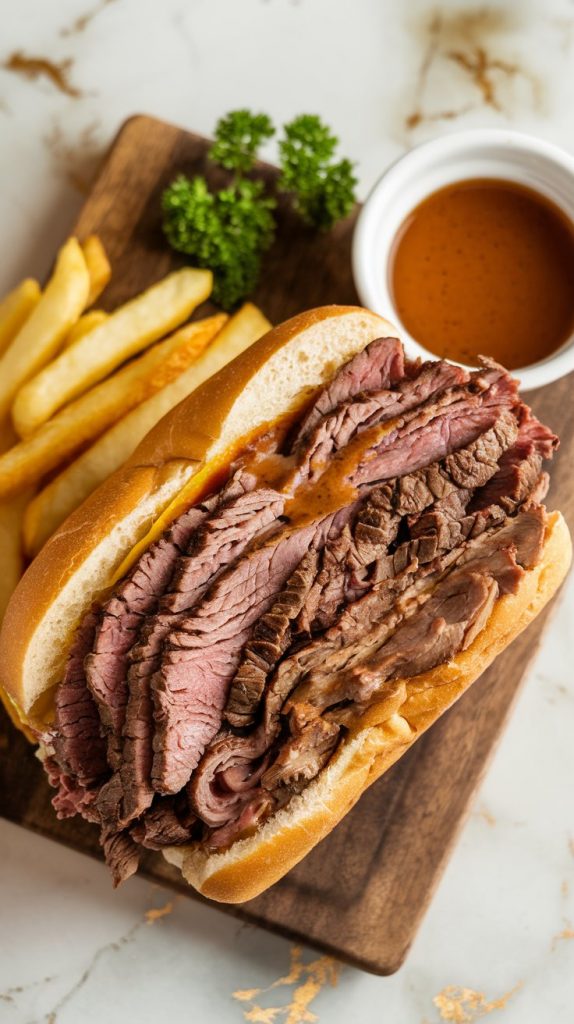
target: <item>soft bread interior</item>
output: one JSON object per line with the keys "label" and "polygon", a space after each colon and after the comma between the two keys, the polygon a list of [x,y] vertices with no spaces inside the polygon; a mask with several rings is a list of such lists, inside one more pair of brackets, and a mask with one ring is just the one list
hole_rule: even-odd
{"label": "soft bread interior", "polygon": [[563,581],[571,562],[572,552],[569,531],[560,512],[549,515],[542,560],[524,575],[516,595],[506,595],[497,601],[485,627],[469,647],[448,663],[415,677],[398,681],[384,698],[374,703],[358,721],[329,763],[301,794],[292,798],[287,806],[270,818],[253,836],[236,842],[227,851],[210,854],[197,845],[170,848],[163,853],[168,861],[180,868],[187,882],[211,899],[234,903],[254,898],[280,878],[326,836],[354,805],[364,791],[392,765],[401,755],[482,673],[502,650],[535,618]]}
{"label": "soft bread interior", "polygon": [[[206,487],[211,468],[234,457],[242,439],[301,406],[315,389],[330,379],[339,367],[377,337],[398,334],[389,322],[362,308],[330,306],[299,315],[263,337],[181,403],[150,432],[123,467],[105,482],[64,524],[38,555],[16,590],[8,608],[0,638],[1,683],[31,722],[49,719],[50,701],[39,701],[59,682],[76,626],[87,608],[110,584],[119,567],[128,568],[131,554],[150,544],[165,523],[154,524],[187,484],[185,499],[188,505],[201,496],[189,486],[196,473]],[[173,515],[180,510],[175,502]]]}

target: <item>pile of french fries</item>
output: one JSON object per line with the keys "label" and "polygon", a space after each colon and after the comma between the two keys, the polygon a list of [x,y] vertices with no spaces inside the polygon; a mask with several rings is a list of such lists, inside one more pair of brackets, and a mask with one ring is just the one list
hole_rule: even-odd
{"label": "pile of french fries", "polygon": [[71,236],[59,251],[53,272],[43,291],[33,279],[24,280],[0,304],[0,559],[0,618],[25,567],[65,519],[93,490],[128,458],[145,434],[174,406],[271,327],[258,308],[247,302],[232,318],[222,313],[189,322],[190,316],[212,293],[211,271],[189,268],[175,271],[109,314],[94,306],[110,280],[112,270],[101,240],[94,234],[81,243]]}

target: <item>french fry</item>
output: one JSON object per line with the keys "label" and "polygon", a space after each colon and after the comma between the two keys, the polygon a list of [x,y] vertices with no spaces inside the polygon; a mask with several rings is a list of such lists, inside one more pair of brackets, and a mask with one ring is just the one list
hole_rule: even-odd
{"label": "french fry", "polygon": [[5,351],[24,324],[40,299],[41,292],[38,282],[30,278],[23,281],[7,295],[0,303],[0,354]]}
{"label": "french fry", "polygon": [[223,313],[204,320],[189,324],[64,408],[29,438],[21,442],[0,457],[0,498],[16,493],[36,482],[96,437],[127,411],[153,394],[170,382],[196,359],[198,354],[220,329],[227,318]]}
{"label": "french fry", "polygon": [[[0,504],[0,563],[1,567],[0,578],[0,625],[11,596],[24,571],[22,524],[24,512],[31,495],[27,492]],[[14,701],[0,685],[0,701],[4,706],[8,715],[15,726],[22,731],[31,742],[36,742],[34,735],[24,722]],[[17,439],[9,419],[5,418],[0,424],[0,454],[12,446]]]}
{"label": "french fry", "polygon": [[24,546],[29,556],[33,557],[62,522],[91,494],[93,490],[128,458],[147,432],[172,408],[205,380],[270,329],[271,325],[255,306],[247,303],[227,324],[199,359],[170,384],[122,418],[48,484],[29,504],[24,517]]}
{"label": "french fry", "polygon": [[[0,624],[9,600],[24,570],[24,565],[22,545],[22,520],[25,508],[30,498],[30,494],[23,494],[11,500],[0,502]],[[0,424],[0,454],[10,449],[17,439],[8,418],[5,418]]]}
{"label": "french fry", "polygon": [[0,623],[2,619],[9,600],[24,571],[23,553],[21,544],[22,526],[22,520],[29,495],[24,494],[0,503],[0,558],[2,569],[0,576]]}
{"label": "french fry", "polygon": [[15,399],[12,410],[13,422],[19,435],[27,439],[60,408],[100,381],[126,360],[138,353],[185,321],[197,306],[210,295],[212,284],[211,271],[184,268],[171,274],[115,311],[98,327],[65,350],[51,363],[20,389]]}
{"label": "french fry", "polygon": [[69,347],[93,330],[108,319],[108,314],[102,310],[96,309],[83,314],[69,332],[64,341],[64,348]]}
{"label": "french fry", "polygon": [[20,387],[52,359],[59,349],[65,337],[84,309],[89,289],[89,276],[84,257],[78,241],[71,237],[60,249],[53,274],[39,300],[0,360],[0,420],[8,413],[14,396]]}
{"label": "french fry", "polygon": [[82,244],[82,249],[90,277],[90,287],[86,307],[90,306],[96,301],[107,285],[111,277],[111,266],[101,239],[96,235],[89,235]]}
{"label": "french fry", "polygon": [[17,443],[18,439],[10,419],[9,417],[6,417],[0,421],[0,455],[7,451]]}
{"label": "french fry", "polygon": [[[22,521],[25,508],[30,494],[25,493],[10,500],[0,503],[0,563],[2,567],[0,574],[0,624],[10,599],[24,571],[24,560],[22,546]],[[18,709],[11,698],[0,685],[0,699],[14,725],[22,731],[30,741],[35,742],[34,736],[21,719]]]}

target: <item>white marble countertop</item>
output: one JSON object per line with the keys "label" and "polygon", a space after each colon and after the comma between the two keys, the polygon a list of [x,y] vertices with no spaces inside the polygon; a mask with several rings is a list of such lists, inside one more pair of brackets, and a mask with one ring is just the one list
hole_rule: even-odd
{"label": "white marble countertop", "polygon": [[[569,581],[505,735],[405,966],[392,978],[375,978],[334,964],[310,950],[296,951],[285,941],[136,879],[113,893],[105,867],[0,821],[0,1021],[4,1024],[108,1024],[164,1020],[240,1022],[367,1021],[425,1024],[472,1021],[493,1012],[510,1024],[565,1024],[574,1020],[574,694],[570,653],[574,587]],[[44,274],[75,216],[98,160],[125,116],[147,112],[206,133],[220,114],[240,105],[267,109],[278,122],[302,111],[318,111],[336,128],[347,153],[357,159],[363,196],[380,171],[410,144],[441,132],[469,126],[509,126],[531,131],[574,149],[574,5],[566,0],[501,1],[491,12],[469,3],[394,3],[390,0],[104,0],[60,0],[57,6],[34,0],[5,1],[0,56],[0,206],[3,248],[0,293],[25,273]],[[61,61],[73,96],[61,91],[44,75],[32,81],[6,67],[11,54]]]}

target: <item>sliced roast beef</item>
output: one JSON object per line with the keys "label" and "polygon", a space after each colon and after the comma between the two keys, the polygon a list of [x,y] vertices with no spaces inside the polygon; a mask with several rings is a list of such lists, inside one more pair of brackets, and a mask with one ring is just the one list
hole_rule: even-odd
{"label": "sliced roast beef", "polygon": [[[192,539],[200,526],[220,502],[238,497],[255,488],[255,479],[238,469],[233,475],[221,494],[212,495],[176,519],[160,539],[142,554],[129,574],[103,606],[92,651],[86,658],[84,664],[88,685],[96,700],[108,742],[108,758],[111,768],[116,769],[121,765],[122,735],[128,697],[127,674],[130,654],[148,618],[157,608],[181,562]],[[98,800],[103,819],[108,821],[121,796],[121,787],[118,780],[114,776]]]}
{"label": "sliced roast beef", "polygon": [[252,635],[244,646],[240,662],[231,685],[225,709],[225,718],[231,725],[243,727],[253,722],[253,708],[257,706],[263,692],[267,676],[289,645],[292,631],[292,623],[300,613],[316,576],[320,552],[313,550],[305,553],[302,559],[269,610],[258,620]]}
{"label": "sliced roast beef", "polygon": [[150,687],[153,675],[160,669],[164,638],[184,622],[186,611],[192,608],[221,572],[241,555],[256,536],[264,535],[273,524],[279,523],[285,500],[272,489],[260,488],[239,495],[213,512],[198,535],[191,551],[180,558],[173,590],[167,594],[157,615],[149,619],[140,641],[132,650],[129,674],[129,699],[124,730],[123,762],[121,768],[121,788],[123,792],[123,821],[130,821],[150,805],[153,798],[151,779],[153,756],[153,705]]}
{"label": "sliced roast beef", "polygon": [[253,792],[267,765],[267,760],[264,756],[268,744],[260,731],[245,737],[239,737],[231,733],[224,733],[213,742],[201,762],[200,770],[196,771],[188,787],[190,801],[202,821],[212,827],[217,827],[238,816],[244,805],[253,799]]}
{"label": "sliced roast beef", "polygon": [[283,512],[284,498],[274,490],[261,487],[244,494],[218,508],[199,531],[191,548],[178,562],[173,583],[163,597],[161,604],[162,613],[186,612],[198,602],[222,568],[233,563],[255,536],[260,537],[264,531],[276,525]]}
{"label": "sliced roast beef", "polygon": [[352,532],[350,524],[344,530],[340,536],[326,545],[321,554],[321,569],[316,578],[314,585],[314,594],[310,595],[312,602],[306,602],[301,610],[297,623],[299,635],[305,630],[308,638],[329,626],[335,617],[346,596],[347,590],[347,565],[352,544]]}
{"label": "sliced roast beef", "polygon": [[520,439],[527,439],[532,442],[537,453],[544,459],[550,459],[559,446],[559,438],[546,426],[541,423],[533,414],[530,408],[521,404],[520,411]]}
{"label": "sliced roast beef", "polygon": [[94,810],[97,790],[85,786],[80,783],[77,776],[69,774],[62,769],[53,753],[44,753],[41,759],[50,784],[57,792],[52,799],[52,805],[56,811],[58,818],[63,819],[80,814],[89,821],[97,821],[98,817]]}
{"label": "sliced roast beef", "polygon": [[[483,571],[484,566],[491,566],[502,592],[513,592],[522,575],[522,567],[529,568],[539,560],[545,524],[543,511],[537,507],[524,510],[518,517],[508,520],[503,528],[492,528],[477,538],[439,557],[436,562],[422,567],[416,559],[398,575],[390,576],[362,598],[346,608],[338,621],[320,638],[282,662],[271,681],[265,696],[265,719],[271,725],[289,696],[305,676],[320,671],[325,680],[359,662],[384,643],[403,616],[403,609],[410,606],[417,611],[432,592],[432,587],[441,576],[455,565],[465,564],[468,571]],[[305,689],[297,692],[297,701],[308,701]],[[515,553],[510,557],[506,554],[509,550]]]}
{"label": "sliced roast beef", "polygon": [[186,547],[192,535],[208,513],[208,507],[200,505],[191,509],[177,520],[169,530],[139,558],[131,572],[103,606],[91,653],[86,656],[84,666],[88,686],[97,703],[101,719],[108,741],[108,759],[112,768],[118,767],[121,759],[121,738],[128,695],[127,682],[128,655],[135,642],[143,619],[154,611],[172,576],[178,556]]}
{"label": "sliced roast beef", "polygon": [[[454,390],[408,418],[389,435],[383,436],[379,445],[362,453],[359,468],[345,477],[343,464],[343,484],[365,484],[388,477],[393,469],[397,474],[394,489],[379,488],[376,501],[370,501],[356,526],[354,537],[343,537],[337,543],[337,549],[326,553],[327,568],[310,598],[318,613],[317,624],[324,627],[329,624],[333,611],[345,594],[344,565],[355,563],[355,568],[370,564],[373,548],[380,553],[383,545],[392,542],[401,515],[414,515],[439,498],[444,498],[464,480],[470,488],[484,483],[497,469],[496,455],[505,449],[517,435],[516,419],[503,403],[513,406],[516,400],[514,387],[499,387],[496,381],[476,396]],[[427,465],[430,458],[439,460],[447,455],[444,465]],[[497,390],[501,407],[496,408],[491,394],[491,390]],[[339,472],[336,456],[327,474]],[[359,577],[355,572],[354,586],[361,588]]]}
{"label": "sliced roast beef", "polygon": [[[405,417],[405,423],[382,437],[362,454],[356,469],[350,475],[350,483],[357,486],[414,472],[475,441],[483,433],[491,429],[498,418],[498,411],[489,399],[489,391],[482,395],[469,395],[464,392],[455,391],[411,417]],[[509,402],[514,400],[511,394]]]}
{"label": "sliced roast beef", "polygon": [[279,525],[284,506],[284,498],[271,488],[259,488],[255,491],[230,496],[227,487],[218,505],[199,532],[191,549],[178,559],[173,585],[164,595],[156,616],[149,617],[138,643],[131,651],[132,670],[129,677],[135,681],[138,677],[148,677],[159,668],[159,658],[164,638],[178,622],[180,617],[194,606],[221,572],[235,560],[256,537],[275,525]]}
{"label": "sliced roast beef", "polygon": [[526,408],[520,401],[518,394],[518,381],[510,376],[504,368],[491,358],[479,357],[481,368],[470,375],[470,387],[479,392],[488,392],[487,402],[496,407],[505,406],[509,404],[517,408]]}
{"label": "sliced roast beef", "polygon": [[402,380],[396,390],[385,390],[362,395],[338,406],[329,414],[320,420],[307,439],[298,461],[300,477],[314,479],[328,463],[334,452],[339,451],[347,445],[358,430],[402,416],[411,410],[426,403],[431,397],[456,386],[460,386],[468,381],[468,374],[461,368],[442,361],[424,364],[416,378]]}
{"label": "sliced roast beef", "polygon": [[86,659],[87,676],[91,687],[98,696],[102,720],[108,731],[108,758],[114,773],[101,789],[96,800],[101,821],[109,828],[119,828],[150,804],[153,795],[149,783],[150,754],[147,761],[147,771],[140,772],[147,782],[140,787],[141,802],[132,807],[130,763],[122,752],[122,746],[131,743],[131,736],[122,739],[122,733],[128,728],[137,734],[136,745],[143,733],[151,749],[152,706],[146,691],[140,699],[139,690],[133,698],[128,687],[130,661],[146,642],[151,614],[155,611],[186,556],[186,552],[199,528],[220,504],[241,499],[255,487],[255,479],[239,469],[232,476],[220,494],[213,495],[178,518],[159,541],[140,557],[129,576],[103,609],[103,616],[94,652]]}
{"label": "sliced roast beef", "polygon": [[471,565],[451,572],[437,586],[418,614],[412,614],[399,625],[375,656],[336,675],[324,672],[310,679],[285,706],[294,725],[291,736],[281,747],[271,766],[264,774],[261,784],[271,791],[284,784],[295,791],[316,776],[336,742],[339,729],[337,722],[321,717],[321,713],[332,706],[351,701],[356,709],[367,706],[388,680],[420,674],[452,659],[457,652],[468,647],[486,625],[499,592],[498,582],[489,572],[472,572]]}
{"label": "sliced roast beef", "polygon": [[500,460],[498,472],[476,497],[471,506],[471,512],[487,509],[493,505],[497,505],[510,512],[530,494],[536,485],[541,473],[542,460],[540,455],[535,449],[531,441],[519,437],[516,443]]}
{"label": "sliced roast beef", "polygon": [[[285,705],[286,710],[300,702],[323,708],[344,699],[355,698],[340,697],[335,689],[335,679],[342,679],[346,682],[369,659],[378,660],[377,652],[394,651],[396,645],[401,649],[400,641],[392,638],[409,637],[409,616],[401,625],[404,614],[404,599],[387,614],[389,603],[383,590],[382,607],[377,608],[379,592],[375,590],[363,604],[362,610],[369,613],[360,623],[357,618],[358,607],[349,616],[342,633],[335,634],[331,653],[324,647],[322,661],[308,653],[304,665],[308,678],[296,688]],[[531,568],[540,558],[546,521],[543,508],[538,506],[523,510],[516,518],[508,519],[504,527],[492,529],[456,552],[455,566],[450,562],[446,580],[468,579],[471,575],[488,577],[494,580],[500,593],[515,593],[526,568]],[[438,576],[419,577],[415,585],[417,601],[411,605],[412,621],[416,624],[423,616],[427,601],[435,600],[433,594],[440,594],[442,567],[438,568]],[[437,648],[447,644],[448,636],[439,628],[435,637]],[[414,670],[407,673],[413,675],[417,662],[414,656],[408,661]]]}
{"label": "sliced roast beef", "polygon": [[139,847],[127,832],[104,829],[101,834],[101,841],[106,861],[111,873],[114,888],[126,880],[137,871],[139,864]]}
{"label": "sliced roast beef", "polygon": [[[498,470],[497,460],[513,441],[517,433],[517,420],[510,411],[504,411],[492,426],[469,445],[450,454],[443,461],[397,478],[374,490],[360,510],[352,528],[332,552],[327,548],[324,557],[328,564],[324,576],[324,590],[316,595],[317,609],[310,626],[310,632],[319,627],[326,628],[332,624],[338,606],[346,599],[355,599],[386,575],[399,573],[416,555],[420,563],[430,562],[441,550],[447,550],[462,542],[470,531],[472,523],[467,522],[464,527],[459,524],[473,488],[483,484]],[[421,512],[434,503],[436,521],[427,520],[425,528],[419,528],[416,534],[419,542],[408,549],[404,544],[391,556],[386,554],[387,546],[394,541],[403,515],[408,517],[411,525],[421,518]],[[440,526],[446,527],[448,522],[449,530],[438,530]]]}
{"label": "sliced roast beef", "polygon": [[[385,602],[379,589],[375,609],[367,616],[365,608],[353,617],[362,602],[351,604],[338,624],[339,640],[335,640],[335,630],[330,630],[321,638],[285,660],[278,667],[266,689],[263,719],[253,732],[247,735],[226,734],[210,745],[193,775],[189,790],[203,795],[205,786],[209,786],[221,797],[222,790],[219,784],[219,772],[225,770],[232,757],[235,765],[240,765],[244,776],[257,782],[261,763],[266,751],[270,749],[280,732],[280,712],[296,683],[308,670],[321,664],[325,654],[340,649],[344,643],[369,632],[374,622],[382,616],[384,610],[390,609],[396,596],[405,592],[416,577],[416,561],[402,576],[390,581]],[[221,816],[239,804],[228,798],[219,802],[218,809]],[[201,804],[194,796],[194,805],[199,815],[203,818],[205,795]],[[242,801],[255,798],[252,785],[250,794],[247,788],[242,791]],[[387,623],[387,632],[400,618],[399,612]],[[418,591],[422,588],[424,581],[417,579]]]}
{"label": "sliced roast beef", "polygon": [[482,487],[496,474],[501,457],[511,446],[518,436],[518,425],[516,417],[509,410],[505,410],[498,416],[491,429],[480,434],[474,442],[468,446],[452,453],[445,459],[445,471],[458,486],[470,489]]}
{"label": "sliced roast beef", "polygon": [[467,506],[472,493],[469,489],[460,488],[419,515],[412,517],[409,523],[409,531],[412,538],[416,538],[431,534],[436,535],[440,547],[447,549],[454,547],[461,541],[461,521],[465,515]]}
{"label": "sliced roast beef", "polygon": [[338,406],[359,394],[388,389],[404,376],[404,355],[402,347],[397,338],[383,338],[373,342],[340,369],[334,379],[319,392],[299,427],[293,446],[296,450],[308,436],[320,420]]}
{"label": "sliced roast beef", "polygon": [[313,707],[314,714],[306,715],[304,706],[298,704],[291,714],[291,736],[281,747],[271,766],[266,771],[262,778],[262,788],[273,791],[282,786],[288,787],[292,792],[300,792],[319,772],[329,759],[339,738],[340,728],[338,724],[318,715]]}
{"label": "sliced roast beef", "polygon": [[56,712],[53,744],[56,760],[65,774],[77,779],[81,787],[88,787],[99,781],[107,774],[106,747],[100,731],[100,720],[95,702],[86,685],[84,670],[84,659],[92,647],[98,616],[93,608],[85,617],[78,630],[68,658],[63,680],[55,695],[55,708]]}
{"label": "sliced roast beef", "polygon": [[490,575],[459,570],[451,573],[434,590],[432,595],[416,613],[403,621],[375,654],[335,675],[318,674],[302,685],[287,704],[286,710],[300,702],[314,706],[319,713],[344,701],[350,701],[363,707],[369,704],[382,685],[388,680],[417,675],[450,660],[474,638],[487,621],[498,593],[498,584]]}
{"label": "sliced roast beef", "polygon": [[159,850],[169,846],[180,845],[190,842],[194,831],[195,819],[188,814],[187,821],[183,823],[177,813],[175,798],[160,798],[157,804],[148,809],[130,831],[131,837],[138,843],[148,849]]}
{"label": "sliced roast beef", "polygon": [[277,809],[280,805],[276,797],[260,787],[252,795],[251,799],[241,812],[238,818],[230,820],[224,825],[218,828],[208,830],[204,840],[206,850],[216,852],[227,847],[238,838],[246,838],[256,832],[260,824],[266,820],[273,811]]}
{"label": "sliced roast beef", "polygon": [[492,505],[499,505],[510,513],[532,493],[538,482],[541,475],[542,459],[551,457],[558,444],[558,438],[535,418],[527,407],[522,406],[519,411],[519,429],[515,443],[501,456],[496,474],[491,478],[489,484],[477,494],[471,506],[471,510],[483,510]]}
{"label": "sliced roast beef", "polygon": [[[442,551],[455,547],[466,538],[458,524],[458,531],[439,532],[430,528],[420,531],[415,541],[402,545],[392,555],[382,554],[395,539],[402,516],[422,510],[440,496],[446,513],[453,510],[452,497],[458,497],[458,519],[462,518],[472,487],[485,483],[497,470],[497,459],[517,436],[517,420],[510,411],[502,412],[491,428],[465,448],[447,456],[445,461],[399,478],[372,490],[359,509],[354,523],[326,545],[320,557],[321,567],[299,614],[299,631],[306,630],[310,634],[331,626],[341,605],[349,594],[349,576],[354,599],[371,586],[389,576],[397,576],[416,558],[419,564],[429,563]],[[255,666],[247,644],[246,650],[249,675],[257,678],[257,685],[243,689],[243,715],[238,715],[233,681],[226,709],[226,718],[234,725],[245,725],[252,722],[268,675],[280,653],[275,649],[275,661],[258,661]],[[370,571],[370,577],[359,578],[358,569]],[[462,492],[456,485],[468,484]]]}
{"label": "sliced roast beef", "polygon": [[[441,583],[418,615],[411,616],[396,631],[374,660],[355,667],[323,684],[324,704],[307,705],[304,693],[300,702],[289,704],[292,735],[280,748],[275,759],[262,778],[263,787],[272,791],[284,786],[297,793],[315,777],[329,758],[341,732],[338,723],[319,714],[324,709],[344,701],[353,701],[358,709],[367,705],[387,681],[403,675],[416,675],[449,660],[459,651],[469,645],[486,624],[498,593],[498,585],[491,576],[464,572],[453,572]],[[319,692],[316,686],[310,691],[316,702]]]}
{"label": "sliced roast beef", "polygon": [[[544,540],[547,519],[545,508],[527,503],[514,517],[506,517],[504,524],[471,541],[463,551],[461,562],[467,565],[472,564],[473,570],[480,568],[481,560],[487,567],[490,559],[494,560],[497,552],[505,548],[510,548],[515,552],[517,565],[525,569],[531,569],[540,561]],[[513,593],[516,589],[514,576],[507,585],[496,569],[496,577],[503,593]]]}
{"label": "sliced roast beef", "polygon": [[162,656],[161,669],[153,676],[154,717],[156,725],[152,778],[155,790],[164,793],[178,792],[186,783],[208,744],[219,730],[228,689],[239,662],[242,646],[248,639],[257,620],[270,609],[275,598],[308,549],[322,547],[329,532],[341,515],[353,512],[351,506],[301,529],[284,530],[279,536],[250,551],[223,575],[194,612],[180,623],[178,631],[170,633],[169,643]]}
{"label": "sliced roast beef", "polygon": [[452,658],[479,637],[500,594],[515,593],[525,571],[540,560],[546,521],[540,502],[548,483],[541,462],[552,454],[557,440],[518,399],[515,382],[491,360],[472,374],[443,362],[405,365],[397,339],[380,339],[349,362],[315,397],[298,427],[275,431],[245,449],[230,478],[217,492],[179,517],[80,627],[56,700],[56,726],[46,737],[45,767],[58,792],[53,802],[61,817],[78,812],[101,825],[104,849],[116,883],[137,869],[138,847],[156,849],[198,841],[215,851],[251,833],[326,767],[342,738],[373,699],[405,701],[407,679]]}
{"label": "sliced roast beef", "polygon": [[111,831],[118,830],[124,827],[122,811],[122,799],[123,793],[119,771],[117,769],[100,789],[97,795],[96,805],[99,822]]}
{"label": "sliced roast beef", "polygon": [[334,620],[341,605],[348,599],[355,599],[356,594],[351,592],[355,584],[355,567],[358,561],[362,567],[370,566],[377,554],[395,541],[402,519],[393,504],[393,481],[365,491],[364,500],[360,503],[352,522],[344,528],[339,536],[327,543],[321,554],[319,570],[295,625],[294,639],[299,647],[303,641],[309,641],[315,634],[328,628]]}
{"label": "sliced roast beef", "polygon": [[540,504],[543,502],[547,495],[550,483],[550,478],[548,472],[542,472],[538,478],[534,487],[528,496],[528,500],[535,504]]}

